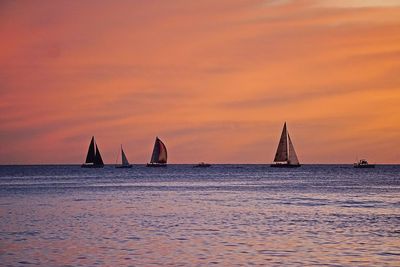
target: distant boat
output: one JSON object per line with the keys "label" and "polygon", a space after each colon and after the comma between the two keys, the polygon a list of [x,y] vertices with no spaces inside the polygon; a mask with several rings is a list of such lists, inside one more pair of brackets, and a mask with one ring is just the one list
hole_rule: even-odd
{"label": "distant boat", "polygon": [[360,160],[352,165],[354,166],[352,167],[357,168],[375,168],[375,165],[374,164],[370,164],[366,161],[368,160],[362,159]]}
{"label": "distant boat", "polygon": [[299,167],[301,166],[298,159],[292,142],[286,127],[286,123],[285,121],[283,128],[281,136],[276,153],[273,164],[271,164],[271,167]]}
{"label": "distant boat", "polygon": [[121,155],[122,163],[121,165],[117,165],[114,167],[119,168],[132,168],[132,164],[130,164],[126,156],[122,147],[122,144],[121,147]]}
{"label": "distant boat", "polygon": [[80,166],[83,168],[102,168],[105,166],[104,165],[100,152],[96,143],[95,142],[94,136],[93,136],[90,143],[85,163]]}
{"label": "distant boat", "polygon": [[150,163],[147,164],[147,167],[166,167],[167,165],[167,151],[166,147],[162,141],[157,137],[156,138],[154,146],[153,151],[151,158]]}
{"label": "distant boat", "polygon": [[193,166],[194,167],[196,168],[201,167],[199,168],[211,167],[211,164],[203,162],[200,162],[200,163]]}

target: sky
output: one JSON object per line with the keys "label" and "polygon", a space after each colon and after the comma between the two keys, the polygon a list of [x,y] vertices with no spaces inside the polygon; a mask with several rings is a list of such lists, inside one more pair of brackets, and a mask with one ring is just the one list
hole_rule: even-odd
{"label": "sky", "polygon": [[169,163],[193,163],[203,161],[214,163],[272,163],[284,121],[287,126],[301,163],[351,163],[363,157],[374,163],[400,163],[400,0],[208,0],[196,1],[176,0],[88,1],[15,1],[3,0],[0,4],[0,164],[83,163],[91,137],[95,136],[105,163],[115,163],[120,143],[124,146],[128,159],[135,164],[149,162],[155,137],[159,136],[168,147]]}

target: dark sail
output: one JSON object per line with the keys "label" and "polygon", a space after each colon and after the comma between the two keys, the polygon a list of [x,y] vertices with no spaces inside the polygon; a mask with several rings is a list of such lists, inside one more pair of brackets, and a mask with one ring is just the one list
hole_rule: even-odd
{"label": "dark sail", "polygon": [[124,165],[129,165],[129,162],[122,148],[122,144],[121,146],[121,150],[122,164],[122,165],[126,166]]}
{"label": "dark sail", "polygon": [[96,145],[96,152],[94,161],[94,165],[104,166],[102,165],[104,165],[101,155],[97,146],[97,143]]}
{"label": "dark sail", "polygon": [[155,142],[152,155],[151,158],[150,163],[158,163],[158,159],[160,148],[158,136],[155,141]]}
{"label": "dark sail", "polygon": [[157,137],[156,138],[154,146],[153,151],[151,158],[150,163],[159,163],[163,164],[167,163],[167,152],[166,147],[162,141]]}
{"label": "dark sail", "polygon": [[288,161],[288,150],[287,133],[286,122],[284,125],[280,139],[277,150],[275,155],[274,162],[283,162]]}
{"label": "dark sail", "polygon": [[85,163],[86,162],[87,163],[94,163],[95,155],[95,149],[94,136],[93,136],[90,143],[86,159]]}
{"label": "dark sail", "polygon": [[167,151],[166,147],[163,142],[159,139],[160,152],[159,155],[158,162],[161,163],[167,163]]}

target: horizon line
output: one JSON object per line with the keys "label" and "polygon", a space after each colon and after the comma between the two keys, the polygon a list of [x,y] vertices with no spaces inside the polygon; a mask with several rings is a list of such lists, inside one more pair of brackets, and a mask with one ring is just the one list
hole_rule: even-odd
{"label": "horizon line", "polygon": [[[0,167],[9,166],[79,166],[82,164],[80,163],[34,163],[22,164],[17,163],[15,164],[0,164]],[[274,163],[270,162],[272,163],[214,163],[206,162],[212,165],[270,165]],[[304,165],[349,165],[353,166],[354,162],[352,163],[301,163],[302,167]],[[198,164],[198,162],[193,162],[195,163],[169,163],[166,165],[191,165]],[[371,164],[378,165],[400,165],[400,163],[373,163]],[[131,165],[139,166],[146,165],[146,163],[131,163]],[[109,164],[104,164],[104,166],[116,166],[120,164],[111,163],[107,163]]]}

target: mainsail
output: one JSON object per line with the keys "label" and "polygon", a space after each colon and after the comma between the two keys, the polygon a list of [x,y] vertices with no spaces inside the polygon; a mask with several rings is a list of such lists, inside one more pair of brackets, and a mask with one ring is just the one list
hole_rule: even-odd
{"label": "mainsail", "polygon": [[277,150],[275,155],[274,162],[281,162],[288,161],[288,156],[287,137],[287,133],[286,122],[284,125],[280,139]]}
{"label": "mainsail", "polygon": [[157,137],[156,138],[150,163],[159,163],[163,164],[167,163],[167,151],[166,147],[162,141]]}
{"label": "mainsail", "polygon": [[289,134],[287,130],[286,122],[285,121],[280,139],[277,150],[275,155],[274,162],[280,164],[285,163],[283,164],[292,165],[300,165],[299,161],[296,154],[294,147]]}
{"label": "mainsail", "polygon": [[85,163],[94,163],[95,153],[95,148],[94,135],[92,138],[89,146],[87,155]]}
{"label": "mainsail", "polygon": [[121,146],[121,150],[122,164],[123,165],[125,166],[130,165],[126,156],[122,148],[122,144]]}

